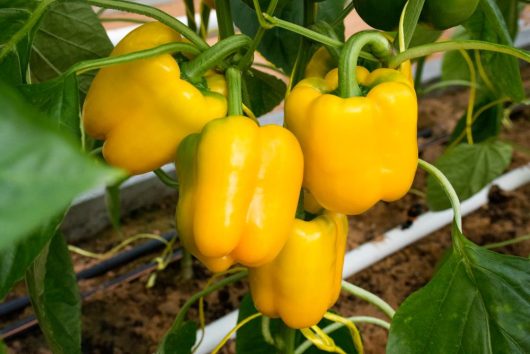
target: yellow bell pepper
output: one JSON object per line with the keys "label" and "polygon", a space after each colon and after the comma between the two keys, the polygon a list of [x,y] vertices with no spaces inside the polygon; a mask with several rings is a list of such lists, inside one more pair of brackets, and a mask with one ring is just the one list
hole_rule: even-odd
{"label": "yellow bell pepper", "polygon": [[343,264],[348,230],[348,221],[345,215],[326,211],[321,215],[310,221],[296,220],[289,239],[278,256],[272,262],[260,267],[249,269],[249,278],[251,295],[257,309],[265,315],[273,318],[279,317],[291,328],[306,328],[318,323],[329,308],[334,305],[340,295]]}
{"label": "yellow bell pepper", "polygon": [[[179,143],[187,135],[199,131],[208,121],[225,116],[227,111],[226,97],[216,92],[226,91],[223,84],[224,80],[221,75],[210,73],[205,76],[210,91],[202,91],[181,78],[180,68],[176,60],[169,53],[154,57],[112,66],[101,69],[94,79],[86,97],[83,113],[83,123],[86,132],[95,139],[105,140],[103,147],[103,155],[109,164],[126,169],[132,174],[144,173],[155,169],[173,160]],[[172,42],[183,41],[180,34],[160,22],[152,22],[140,26],[125,37],[112,52],[111,56],[121,55],[151,48]]]}
{"label": "yellow bell pepper", "polygon": [[286,125],[299,139],[305,158],[304,186],[324,209],[351,215],[363,213],[380,200],[394,201],[404,196],[410,188],[415,174],[418,158],[417,139],[416,135],[418,110],[416,94],[408,73],[390,69],[378,69],[370,73],[364,67],[356,67],[356,77],[367,96],[361,97],[340,98],[331,93],[338,88],[338,75],[336,69],[329,72],[325,78],[312,77],[301,81],[286,99],[285,110]]}
{"label": "yellow bell pepper", "polygon": [[303,174],[303,156],[298,141],[288,130],[279,126],[268,126],[260,127],[251,119],[240,116],[232,116],[207,123],[201,133],[188,136],[179,146],[176,163],[179,182],[179,200],[176,213],[177,226],[183,246],[205,264],[210,270],[217,272],[225,270],[235,262],[248,266],[259,266],[271,261],[280,251],[287,239],[294,221]]}

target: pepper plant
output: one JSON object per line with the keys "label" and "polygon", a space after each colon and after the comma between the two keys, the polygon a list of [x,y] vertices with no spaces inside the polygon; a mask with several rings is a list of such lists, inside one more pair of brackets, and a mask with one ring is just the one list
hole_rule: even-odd
{"label": "pepper plant", "polygon": [[[363,353],[363,344],[356,323],[371,323],[389,329],[388,353],[530,353],[530,260],[498,254],[473,244],[463,234],[459,201],[471,196],[501,174],[511,161],[512,145],[499,139],[500,128],[511,109],[525,100],[518,60],[530,62],[530,52],[513,47],[522,0],[408,0],[385,1],[355,0],[208,0],[199,4],[185,0],[187,25],[159,9],[126,0],[0,0],[0,139],[4,144],[0,159],[0,300],[23,278],[42,331],[53,353],[81,353],[80,297],[67,245],[59,228],[73,198],[97,186],[107,186],[114,224],[118,225],[118,186],[132,175],[152,171],[169,187],[180,189],[176,215],[180,243],[186,250],[181,266],[189,277],[192,254],[215,274],[207,287],[188,299],[158,346],[158,353],[190,353],[196,349],[196,334],[204,319],[187,318],[187,310],[206,295],[248,277],[250,292],[241,303],[238,324],[213,352],[217,353],[236,331],[236,353]],[[409,192],[418,165],[430,174],[426,194],[431,210],[454,209],[453,246],[431,281],[394,310],[379,297],[341,279],[348,227],[347,215],[362,214],[380,200],[392,202]],[[454,131],[444,154],[433,164],[418,159],[417,132],[418,94],[450,85],[468,87],[469,107]],[[106,9],[142,15],[148,19],[113,48],[102,25]],[[329,311],[343,291],[369,301],[387,316],[387,320],[364,316],[347,318]],[[429,88],[420,84],[426,56],[444,52],[442,80]],[[354,9],[375,29],[344,37],[344,20]],[[260,118],[285,100],[285,127],[260,125]],[[218,25],[217,42],[208,44],[208,21],[214,9]],[[176,163],[177,180],[160,170],[164,164]],[[453,38],[439,40],[443,30],[449,29]],[[266,59],[266,65],[254,59],[257,52]]]}

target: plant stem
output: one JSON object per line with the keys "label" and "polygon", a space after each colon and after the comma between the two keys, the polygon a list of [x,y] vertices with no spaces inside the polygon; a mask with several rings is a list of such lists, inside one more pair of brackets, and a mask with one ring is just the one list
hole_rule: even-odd
{"label": "plant stem", "polygon": [[192,31],[196,32],[197,30],[197,26],[195,20],[195,12],[194,1],[192,0],[184,0],[184,2],[186,10],[186,14],[188,25],[188,26]]}
{"label": "plant stem", "polygon": [[97,59],[82,61],[75,64],[61,75],[66,76],[76,73],[79,74],[84,72],[101,68],[113,65],[125,63],[141,59],[149,58],[164,54],[168,54],[178,52],[183,52],[195,54],[201,53],[198,49],[189,43],[176,42],[174,43],[169,43],[153,48],[127,54]]}
{"label": "plant stem", "polygon": [[476,95],[476,90],[477,76],[476,72],[475,67],[471,58],[467,52],[461,49],[460,52],[467,64],[469,70],[471,83],[474,85],[470,89],[470,93],[469,98],[468,105],[466,113],[466,121],[465,130],[468,144],[472,146],[474,142],[472,133],[473,117],[473,112],[475,103]]}
{"label": "plant stem", "polygon": [[216,9],[218,25],[219,35],[220,39],[224,39],[234,35],[234,30],[232,17],[230,5],[230,0],[215,0]]}
{"label": "plant stem", "polygon": [[[243,57],[240,61],[238,67],[239,69],[244,70],[250,66],[252,62],[254,57],[254,53],[258,47],[267,29],[266,27],[260,26],[249,48]],[[267,15],[268,14],[272,16],[279,0],[271,0],[266,11]],[[259,1],[254,1],[255,6],[257,14],[261,14],[261,9],[259,6]]]}
{"label": "plant stem", "polygon": [[226,75],[228,86],[228,115],[243,115],[242,104],[242,96],[241,92],[242,88],[241,76],[241,72],[238,68],[231,67],[226,70]]}
{"label": "plant stem", "polygon": [[191,280],[193,277],[193,269],[192,265],[193,263],[193,259],[191,253],[184,248],[182,249],[181,268],[180,274],[183,280]]}
{"label": "plant stem", "polygon": [[184,24],[174,17],[159,9],[146,5],[120,0],[87,0],[88,3],[92,5],[104,8],[109,8],[134,13],[144,15],[157,20],[165,24],[181,34],[202,51],[208,48],[209,46],[200,36]]}
{"label": "plant stem", "polygon": [[395,311],[391,306],[382,299],[376,295],[368,291],[343,280],[342,283],[342,289],[355,296],[372,304],[382,311],[386,315],[390,318],[393,318]]}
{"label": "plant stem", "polygon": [[419,58],[417,62],[414,81],[414,86],[416,90],[416,91],[420,90],[422,82],[423,73],[425,65],[425,58]]}
{"label": "plant stem", "polygon": [[455,40],[453,41],[438,42],[419,46],[411,48],[388,59],[388,66],[391,68],[397,68],[401,63],[405,61],[430,55],[436,53],[462,49],[465,50],[482,50],[508,54],[527,62],[530,62],[530,52],[505,45],[491,43],[483,41],[473,40]]}
{"label": "plant stem", "polygon": [[23,39],[33,28],[38,22],[43,15],[47,10],[49,6],[53,4],[57,0],[42,0],[31,14],[24,25],[18,30],[0,50],[0,60],[4,58],[9,52],[15,48],[19,41]]}
{"label": "plant stem", "polygon": [[308,29],[304,27],[269,15],[264,12],[263,17],[273,26],[282,28],[301,35],[305,37],[328,46],[333,47],[340,48],[344,45],[341,41],[335,40],[319,33],[315,31]]}
{"label": "plant stem", "polygon": [[[354,323],[362,323],[373,324],[379,326],[388,330],[390,329],[390,324],[383,320],[374,317],[366,316],[356,316],[346,319]],[[313,345],[310,340],[306,340],[296,348],[294,354],[302,354]],[[323,333],[329,334],[345,326],[344,324],[337,322],[329,325],[323,329]]]}
{"label": "plant stem", "polygon": [[159,178],[159,180],[167,186],[171,188],[178,189],[179,187],[179,182],[174,179],[166,173],[166,172],[159,168],[160,169],[156,169],[153,171],[155,175]]}
{"label": "plant stem", "polygon": [[359,56],[361,51],[365,46],[370,45],[376,57],[385,57],[390,55],[392,51],[391,43],[379,32],[373,31],[364,31],[362,32],[358,32],[348,39],[341,53],[339,64],[339,90],[341,98],[346,98],[356,96],[360,96],[362,92],[358,82],[357,83],[355,72]]}
{"label": "plant stem", "polygon": [[495,243],[490,244],[483,246],[484,248],[489,249],[494,249],[499,248],[518,243],[530,240],[530,235],[524,235],[526,236],[521,236],[513,239]]}
{"label": "plant stem", "polygon": [[193,304],[197,301],[202,297],[206,296],[215,291],[219,290],[219,289],[236,282],[242,279],[248,275],[248,271],[244,270],[239,273],[237,273],[226,278],[191,296],[182,307],[179,312],[172,325],[170,331],[177,330],[183,323],[187,313]]}
{"label": "plant stem", "polygon": [[221,63],[226,58],[240,49],[249,45],[251,40],[247,35],[234,35],[230,37],[222,40],[203,52],[198,56],[192,60],[182,65],[181,72],[187,79],[193,83],[200,82],[205,72]]}
{"label": "plant stem", "polygon": [[261,332],[265,342],[271,345],[275,345],[275,343],[270,330],[270,318],[266,316],[262,316],[261,328]]}
{"label": "plant stem", "polygon": [[294,354],[295,346],[296,330],[293,329],[288,327],[287,325],[283,324],[282,333],[283,344],[281,353],[284,354]]}
{"label": "plant stem", "polygon": [[449,199],[454,213],[454,217],[456,225],[460,232],[462,232],[462,216],[460,207],[460,203],[456,192],[451,184],[445,175],[437,168],[433,165],[423,160],[419,159],[418,164],[423,169],[436,179],[446,194]]}

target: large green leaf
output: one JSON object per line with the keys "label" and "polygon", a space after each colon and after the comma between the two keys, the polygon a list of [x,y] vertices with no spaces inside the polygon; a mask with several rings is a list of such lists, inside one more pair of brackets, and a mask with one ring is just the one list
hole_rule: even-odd
{"label": "large green leaf", "polygon": [[[521,101],[525,97],[519,68],[519,64],[516,58],[505,54],[491,53],[483,52],[481,55],[481,60],[484,70],[493,86],[497,97],[503,97],[508,96],[514,101]],[[513,45],[511,37],[504,18],[495,1],[496,0],[481,0],[480,6],[471,18],[464,24],[469,34],[469,38],[508,45]]]}
{"label": "large green leaf", "polygon": [[[512,149],[510,145],[494,140],[491,140],[472,145],[462,144],[445,152],[435,163],[436,167],[440,169],[449,180],[455,189],[460,199],[464,200],[470,197],[479,191],[490,182],[501,174],[506,169],[510,162],[512,154]],[[430,210],[443,210],[449,208],[450,204],[443,190],[434,178],[430,176],[427,183],[427,199]]]}
{"label": "large green leaf", "polygon": [[26,282],[32,305],[42,331],[53,353],[58,354],[72,354],[81,353],[81,300],[74,271],[66,242],[60,233],[57,233],[36,258],[26,274]]}
{"label": "large green leaf", "polygon": [[[236,350],[237,354],[269,354],[282,353],[284,352],[267,342],[263,336],[261,317],[253,320],[238,330],[236,338]],[[357,352],[348,329],[343,327],[330,334],[336,345],[344,350],[347,354],[356,354]],[[257,312],[252,300],[251,295],[247,294],[241,302],[239,310],[238,323]],[[269,325],[270,333],[274,341],[281,342],[282,331],[286,328],[279,319],[271,319]],[[320,354],[327,353],[313,346],[303,352],[306,354]],[[306,340],[298,330],[295,337],[295,347],[297,347]],[[318,325],[321,329],[332,323],[323,318]]]}
{"label": "large green leaf", "polygon": [[[43,18],[33,41],[31,60],[31,74],[39,82],[45,81],[54,78],[74,64],[84,60],[107,57],[112,49],[112,44],[91,6],[84,1],[78,1],[59,2],[54,5]],[[80,91],[85,94],[95,73],[91,72],[79,76]]]}
{"label": "large green leaf", "polygon": [[177,329],[173,328],[165,334],[163,341],[159,347],[158,346],[157,354],[192,354],[192,349],[196,341],[196,337],[197,327],[196,323],[189,321],[185,322]]}
{"label": "large green leaf", "polygon": [[[472,129],[473,141],[476,143],[481,142],[496,137],[500,134],[502,126],[503,111],[504,111],[502,104],[496,105],[488,109],[484,110],[481,108],[483,107],[491,102],[491,96],[480,95],[484,97],[478,97],[477,103],[474,108],[474,112],[482,111],[473,124]],[[466,126],[467,114],[463,114],[463,115],[455,127],[450,140],[453,141],[462,135]]]}
{"label": "large green leaf", "polygon": [[29,59],[31,42],[37,25],[45,9],[51,1],[41,2],[39,7],[39,1],[23,0],[0,0],[0,78],[13,84],[18,84],[25,81],[26,70]]}
{"label": "large green leaf", "polygon": [[399,308],[392,322],[386,353],[431,354],[464,353],[521,354],[530,352],[530,284],[530,260],[522,258],[501,255],[482,248],[469,241],[454,226],[455,244],[453,250],[429,284],[409,297]]}
{"label": "large green leaf", "polygon": [[70,75],[68,76],[62,76],[52,80],[41,83],[21,86],[20,90],[29,102],[30,102],[37,108],[60,130],[67,132],[76,138],[80,138],[80,111],[79,94],[76,75]]}
{"label": "large green leaf", "polygon": [[[266,32],[257,50],[269,61],[286,72],[290,73],[295,62],[300,45],[301,37],[295,33],[279,28],[273,28]],[[259,28],[259,24],[254,9],[248,6],[241,0],[231,0],[232,11],[235,24],[243,33],[253,37]],[[304,1],[289,1],[286,5],[281,7],[275,12],[275,16],[293,23],[302,24],[303,20],[304,5]],[[328,0],[318,3],[317,20],[325,21],[329,22],[334,20],[343,8],[344,1]],[[341,38],[344,27],[341,25],[337,29]]]}
{"label": "large green leaf", "polygon": [[253,69],[249,72],[245,72],[243,79],[243,86],[242,93],[244,102],[253,112],[257,117],[269,112],[280,103],[285,98],[286,87],[285,83],[281,80],[271,75],[265,73],[258,70]]}
{"label": "large green leaf", "polygon": [[56,233],[62,219],[62,213],[44,224],[30,236],[9,245],[0,250],[0,301],[4,298],[11,289],[15,283],[23,278],[28,268],[43,248]]}
{"label": "large green leaf", "polygon": [[12,88],[0,83],[0,139],[5,147],[0,155],[0,225],[2,225],[0,240],[0,251],[37,231],[40,225],[44,223],[68,207],[73,198],[85,191],[115,181],[123,176],[123,172],[100,165],[95,160],[80,152],[72,141],[55,130],[45,118],[32,109],[16,93]]}

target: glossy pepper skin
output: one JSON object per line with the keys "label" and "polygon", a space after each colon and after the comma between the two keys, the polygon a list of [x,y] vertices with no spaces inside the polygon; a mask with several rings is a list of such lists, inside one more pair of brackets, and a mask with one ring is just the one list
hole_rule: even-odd
{"label": "glossy pepper skin", "polygon": [[[158,168],[164,164],[173,161],[178,144],[187,135],[199,131],[208,121],[225,116],[227,111],[226,98],[221,94],[224,90],[221,75],[209,73],[205,80],[211,87],[209,92],[201,91],[191,84],[180,78],[180,69],[176,60],[169,53],[155,57],[112,66],[101,69],[94,79],[87,95],[83,111],[83,122],[86,132],[95,139],[105,140],[103,147],[103,155],[109,164],[123,168],[133,174],[144,173]],[[124,54],[151,48],[168,43],[182,40],[181,35],[159,22],[152,22],[140,26],[125,37],[112,51],[111,56]]]}
{"label": "glossy pepper skin", "polygon": [[279,317],[291,328],[306,328],[318,323],[329,308],[334,305],[340,294],[343,264],[348,228],[348,221],[345,215],[326,211],[311,221],[296,220],[289,239],[280,253],[272,262],[260,267],[249,269],[250,290],[256,308],[265,315],[271,317]]}
{"label": "glossy pepper skin", "polygon": [[417,136],[417,100],[413,85],[409,78],[400,71],[389,69],[378,69],[370,73],[365,68],[357,67],[357,80],[368,94],[364,97],[341,98],[331,94],[337,87],[338,80],[337,69],[333,70],[324,78],[309,78],[301,81],[286,99],[285,110],[286,125],[299,139],[305,158],[304,186],[325,209],[350,215],[362,214],[380,200],[394,201],[404,196],[410,188],[415,174],[418,159]]}
{"label": "glossy pepper skin", "polygon": [[[444,30],[461,24],[471,17],[478,5],[479,0],[426,0],[421,14],[420,21],[437,30]],[[353,0],[355,8],[360,17],[368,24],[377,29],[388,31],[394,31],[398,27],[401,14],[407,0]]]}
{"label": "glossy pepper skin", "polygon": [[259,266],[271,261],[280,251],[288,237],[294,221],[303,174],[303,157],[300,145],[292,133],[279,126],[265,126],[260,128],[253,120],[239,116],[232,116],[207,123],[201,133],[188,136],[179,146],[176,163],[180,187],[176,216],[178,228],[183,245],[212,271],[217,272],[225,270],[236,261],[246,266]]}

